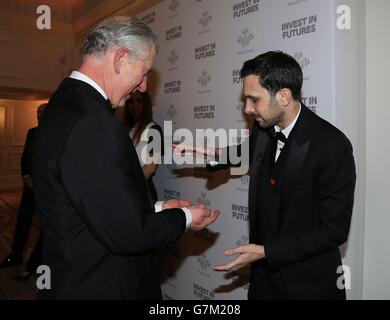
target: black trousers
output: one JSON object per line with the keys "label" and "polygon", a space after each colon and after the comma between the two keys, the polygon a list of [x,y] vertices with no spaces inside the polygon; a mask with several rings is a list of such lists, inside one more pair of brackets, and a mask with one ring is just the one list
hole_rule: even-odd
{"label": "black trousers", "polygon": [[248,300],[290,300],[287,292],[280,272],[271,273],[268,268],[264,261],[260,261],[260,262],[253,264],[252,267],[250,279],[250,284],[248,294]]}

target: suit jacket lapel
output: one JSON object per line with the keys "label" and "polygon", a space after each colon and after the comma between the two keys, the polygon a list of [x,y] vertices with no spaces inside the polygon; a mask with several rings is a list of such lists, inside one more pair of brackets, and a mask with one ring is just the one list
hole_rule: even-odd
{"label": "suit jacket lapel", "polygon": [[[252,238],[255,233],[257,223],[256,220],[259,197],[259,190],[260,184],[259,180],[261,167],[264,162],[264,158],[267,145],[270,138],[266,132],[262,130],[257,127],[253,129],[258,131],[254,134],[256,134],[256,139],[253,145],[253,152],[251,151],[250,183],[249,191],[250,190],[248,203],[249,207],[250,219],[250,228],[251,230],[250,235]],[[257,124],[253,125],[257,126]]]}
{"label": "suit jacket lapel", "polygon": [[269,140],[270,139],[267,133],[263,130],[258,128],[256,123],[255,126],[257,127],[253,130],[257,130],[256,135],[256,140],[254,144],[254,149],[252,154],[251,165],[258,165],[263,160],[266,147]]}
{"label": "suit jacket lapel", "polygon": [[291,138],[289,138],[290,143],[287,162],[284,172],[283,183],[283,189],[281,197],[281,204],[279,213],[278,234],[280,230],[293,193],[295,183],[297,178],[301,171],[309,149],[311,143],[310,134],[310,120],[307,116],[307,112],[311,112],[302,103],[302,108],[301,113],[291,133]]}

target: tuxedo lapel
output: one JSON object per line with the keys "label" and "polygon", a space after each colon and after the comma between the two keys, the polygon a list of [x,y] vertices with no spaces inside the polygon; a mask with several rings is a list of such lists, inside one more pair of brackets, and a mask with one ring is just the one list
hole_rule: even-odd
{"label": "tuxedo lapel", "polygon": [[[258,128],[255,128],[256,132],[256,140],[254,144],[254,149],[252,154],[250,172],[250,183],[249,190],[251,190],[249,194],[249,198],[248,202],[250,215],[250,225],[251,233],[250,231],[251,240],[255,240],[253,238],[260,223],[260,221],[257,221],[258,217],[257,210],[259,205],[260,191],[260,171],[264,163],[266,147],[270,138],[266,132]],[[257,126],[257,124],[254,125]]]}
{"label": "tuxedo lapel", "polygon": [[284,171],[283,184],[283,189],[281,198],[279,214],[278,231],[279,232],[286,212],[290,202],[296,180],[301,171],[311,143],[310,134],[310,119],[307,115],[307,112],[311,112],[302,103],[302,108],[301,113],[289,139],[290,144],[286,166]]}
{"label": "tuxedo lapel", "polygon": [[251,164],[256,166],[257,165],[264,159],[265,151],[267,144],[269,140],[270,139],[268,134],[264,130],[257,128],[255,129],[258,130],[257,134],[257,138],[254,146],[254,150],[252,154]]}

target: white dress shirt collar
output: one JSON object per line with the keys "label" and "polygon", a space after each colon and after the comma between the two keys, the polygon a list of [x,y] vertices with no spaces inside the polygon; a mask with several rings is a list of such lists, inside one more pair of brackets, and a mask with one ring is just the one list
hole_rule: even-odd
{"label": "white dress shirt collar", "polygon": [[301,112],[302,107],[300,103],[298,113],[294,119],[289,126],[282,130],[281,129],[278,125],[274,126],[275,130],[275,132],[282,132],[286,138],[288,138],[298,119]]}
{"label": "white dress shirt collar", "polygon": [[102,88],[94,81],[90,78],[84,74],[78,71],[74,71],[70,74],[69,78],[70,78],[82,81],[90,85],[95,89],[103,96],[106,101],[108,98],[106,94]]}

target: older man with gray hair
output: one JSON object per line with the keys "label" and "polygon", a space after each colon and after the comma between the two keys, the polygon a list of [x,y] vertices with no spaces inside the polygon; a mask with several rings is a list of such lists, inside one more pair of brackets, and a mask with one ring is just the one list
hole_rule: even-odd
{"label": "older man with gray hair", "polygon": [[88,35],[83,48],[83,61],[81,67],[62,82],[50,100],[35,139],[33,168],[35,193],[44,235],[44,251],[43,262],[50,270],[50,289],[41,289],[40,298],[59,299],[160,299],[159,265],[156,256],[156,250],[167,246],[177,240],[187,228],[199,231],[216,220],[219,212],[209,210],[202,206],[191,206],[191,202],[179,200],[151,203],[142,170],[126,129],[112,114],[112,105],[116,106],[133,91],[145,91],[147,86],[147,73],[152,66],[158,48],[157,39],[148,26],[135,18],[115,17],[102,23]]}

